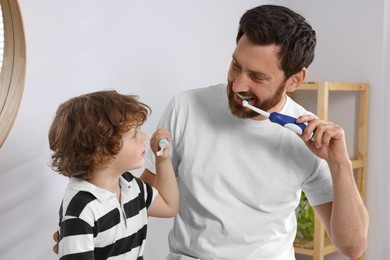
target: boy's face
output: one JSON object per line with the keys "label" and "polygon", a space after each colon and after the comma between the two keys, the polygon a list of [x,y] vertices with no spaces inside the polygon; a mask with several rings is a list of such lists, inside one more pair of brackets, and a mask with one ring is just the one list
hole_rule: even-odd
{"label": "boy's face", "polygon": [[121,149],[112,162],[111,165],[115,167],[122,172],[126,171],[140,168],[144,166],[144,157],[146,153],[145,141],[147,137],[145,133],[140,130],[140,128],[131,128],[128,132],[124,133],[122,137],[122,142],[123,144]]}

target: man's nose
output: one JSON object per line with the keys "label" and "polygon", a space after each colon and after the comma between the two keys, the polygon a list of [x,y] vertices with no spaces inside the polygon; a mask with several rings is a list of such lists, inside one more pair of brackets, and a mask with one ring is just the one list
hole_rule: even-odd
{"label": "man's nose", "polygon": [[236,76],[233,82],[233,91],[236,92],[248,92],[250,89],[250,80],[245,73],[240,73],[240,74]]}

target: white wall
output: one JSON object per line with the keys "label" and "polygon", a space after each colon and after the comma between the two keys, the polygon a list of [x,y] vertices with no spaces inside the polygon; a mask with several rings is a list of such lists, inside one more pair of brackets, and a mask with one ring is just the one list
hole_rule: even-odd
{"label": "white wall", "polygon": [[[385,231],[389,226],[388,219],[382,217],[384,213],[390,210],[387,190],[390,183],[385,165],[389,166],[389,155],[390,137],[384,133],[389,118],[384,111],[390,111],[387,104],[387,110],[383,109],[390,98],[388,88],[384,81],[386,76],[389,84],[389,55],[387,55],[387,68],[384,67],[384,57],[385,42],[384,32],[388,33],[390,24],[384,22],[384,14],[386,9],[389,15],[389,4],[385,9],[386,0],[376,1],[354,0],[340,1],[316,1],[305,0],[301,1],[294,1],[289,6],[300,11],[311,23],[318,33],[318,43],[315,61],[313,65],[309,70],[309,81],[369,82],[370,88],[368,155],[367,182],[367,205],[370,215],[369,248],[365,256],[367,260],[375,259],[382,260],[388,259],[390,253],[388,245],[388,236]],[[349,106],[333,108],[340,113],[348,113]],[[334,255],[326,259],[345,259]],[[387,158],[383,155],[387,149]],[[385,241],[381,248],[381,241]],[[385,101],[387,92],[387,102]]]}
{"label": "white wall", "polygon": [[[106,88],[115,88],[120,92],[138,94],[154,111],[144,130],[151,135],[169,98],[179,91],[225,81],[229,62],[233,49],[238,20],[241,14],[261,1],[177,1],[135,1],[71,0],[63,1],[41,0],[20,0],[25,26],[28,52],[27,77],[23,101],[13,129],[0,151],[0,211],[0,259],[57,259],[50,249],[53,243],[51,236],[56,229],[59,205],[67,179],[51,172],[47,164],[50,158],[47,141],[47,131],[53,115],[59,103],[75,95]],[[152,222],[149,229],[148,259],[162,259],[167,251],[167,232],[172,220]]]}
{"label": "white wall", "polygon": [[383,109],[384,112],[381,119],[384,125],[382,134],[383,146],[383,153],[381,159],[382,170],[380,176],[381,182],[380,191],[380,206],[382,207],[380,224],[381,226],[381,235],[379,238],[381,242],[377,249],[383,258],[390,255],[389,240],[390,242],[390,226],[389,222],[390,216],[390,191],[389,187],[390,181],[389,171],[390,167],[390,140],[389,136],[390,130],[390,121],[389,119],[390,105],[389,101],[390,97],[390,35],[390,2],[385,0],[384,9],[385,16],[384,37],[384,71],[383,69],[384,77],[383,92],[384,94],[382,98],[384,104]]}
{"label": "white wall", "polygon": [[[234,48],[238,20],[244,11],[258,4],[270,2],[249,0],[235,1],[213,0],[190,1],[170,0],[129,1],[77,0],[58,1],[48,0],[19,0],[25,25],[28,54],[26,86],[21,108],[13,129],[0,151],[0,259],[57,259],[51,251],[52,241],[51,236],[56,228],[58,207],[66,184],[66,178],[53,174],[47,165],[50,158],[47,141],[47,131],[54,112],[60,102],[82,93],[108,88],[114,88],[123,93],[132,93],[140,95],[141,99],[152,107],[153,113],[144,128],[150,137],[169,98],[181,90],[200,87],[225,81],[231,54]],[[385,150],[389,156],[389,139],[383,132],[390,129],[383,110],[385,91],[390,99],[390,93],[385,88],[385,79],[390,82],[385,70],[389,70],[389,54],[384,68],[384,0],[376,1],[303,1],[279,1],[306,16],[317,32],[319,40],[315,62],[309,70],[309,81],[346,81],[367,82],[371,83],[369,149],[368,176],[368,207],[371,215],[370,246],[365,259],[384,259],[390,253],[388,248],[375,242],[386,236],[380,232],[383,224],[389,230],[389,225],[383,218],[390,215],[388,201],[383,199],[380,187],[386,187],[382,180],[389,181],[384,169],[389,166],[381,152]],[[163,259],[167,251],[166,236],[172,220],[150,219],[146,259]],[[335,254],[325,259],[343,259]],[[385,208],[384,213],[380,209],[380,205]]]}

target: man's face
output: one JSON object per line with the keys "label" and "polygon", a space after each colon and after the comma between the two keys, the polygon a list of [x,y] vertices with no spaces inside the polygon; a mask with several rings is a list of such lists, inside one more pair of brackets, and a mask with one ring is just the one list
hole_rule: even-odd
{"label": "man's face", "polygon": [[263,110],[271,112],[276,111],[280,111],[285,102],[286,82],[284,74],[280,67],[280,62],[277,55],[279,50],[277,46],[273,45],[263,46],[252,44],[244,34],[239,41],[234,52],[228,74],[228,84],[227,91],[230,109],[235,116],[242,118],[251,118],[259,120],[263,118],[256,113],[242,106],[242,100],[247,99],[250,104]]}

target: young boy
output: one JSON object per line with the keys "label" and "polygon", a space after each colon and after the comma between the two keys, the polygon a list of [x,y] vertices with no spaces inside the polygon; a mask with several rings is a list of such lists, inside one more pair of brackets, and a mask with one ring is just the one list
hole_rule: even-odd
{"label": "young boy", "polygon": [[[138,101],[136,96],[119,94],[115,91],[99,91],[70,99],[59,106],[49,131],[49,148],[53,151],[51,168],[70,179],[60,209],[58,254],[60,259],[143,259],[147,222],[147,216],[162,217],[174,217],[179,210],[179,193],[170,158],[170,148],[163,149],[162,155],[156,156],[157,182],[155,188],[134,177],[128,170],[141,168],[144,164],[146,134],[139,129],[151,111],[148,106]],[[152,136],[150,144],[155,156],[160,149],[159,141],[165,138],[171,141],[171,134],[165,129],[159,129]]]}

